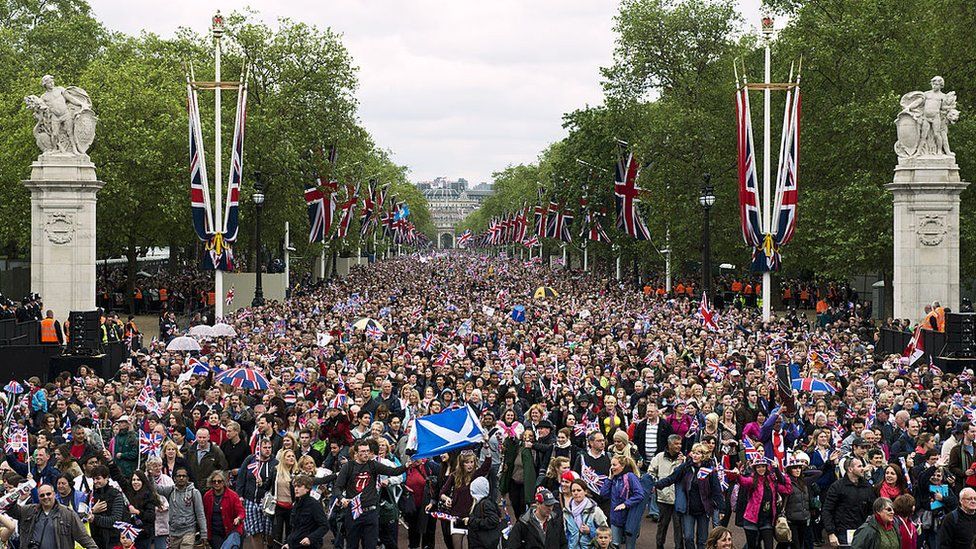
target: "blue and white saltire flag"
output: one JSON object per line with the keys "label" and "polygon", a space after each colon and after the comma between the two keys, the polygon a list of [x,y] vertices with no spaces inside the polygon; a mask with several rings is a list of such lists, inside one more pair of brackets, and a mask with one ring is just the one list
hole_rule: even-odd
{"label": "blue and white saltire flag", "polygon": [[460,408],[414,419],[417,444],[417,451],[413,459],[422,459],[465,448],[483,443],[484,437],[484,432],[481,427],[480,422],[472,409],[466,405]]}

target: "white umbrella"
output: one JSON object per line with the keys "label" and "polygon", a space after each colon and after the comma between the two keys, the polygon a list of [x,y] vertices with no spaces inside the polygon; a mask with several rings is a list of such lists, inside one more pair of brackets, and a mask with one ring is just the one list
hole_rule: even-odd
{"label": "white umbrella", "polygon": [[214,325],[212,330],[213,336],[224,337],[236,337],[237,335],[236,330],[230,325],[222,322]]}
{"label": "white umbrella", "polygon": [[201,351],[201,346],[194,338],[186,336],[179,336],[170,341],[166,348],[170,351]]}
{"label": "white umbrella", "polygon": [[204,324],[200,324],[189,328],[188,335],[200,338],[210,338],[214,336],[214,332],[213,328],[208,325]]}

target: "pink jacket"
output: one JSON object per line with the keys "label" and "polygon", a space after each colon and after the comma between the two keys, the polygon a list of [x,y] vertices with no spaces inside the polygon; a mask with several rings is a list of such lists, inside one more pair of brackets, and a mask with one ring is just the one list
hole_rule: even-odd
{"label": "pink jacket", "polygon": [[[786,495],[792,493],[792,484],[788,475],[779,475],[770,471],[763,477],[758,477],[754,475],[739,477],[740,492],[739,497],[748,497],[743,517],[754,524],[758,523],[758,516],[765,489],[769,487],[774,490],[774,497],[772,497],[772,520],[775,521],[778,515],[777,510],[775,493]],[[757,478],[762,478],[766,482],[757,482]]]}

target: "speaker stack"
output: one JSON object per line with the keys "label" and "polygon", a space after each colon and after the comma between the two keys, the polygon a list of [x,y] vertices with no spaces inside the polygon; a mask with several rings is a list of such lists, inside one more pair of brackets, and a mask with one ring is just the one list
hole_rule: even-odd
{"label": "speaker stack", "polygon": [[976,313],[947,313],[945,326],[946,338],[945,356],[955,358],[972,359],[976,358]]}
{"label": "speaker stack", "polygon": [[68,353],[76,355],[93,355],[101,353],[100,316],[97,310],[91,311],[73,311],[69,313],[69,336]]}

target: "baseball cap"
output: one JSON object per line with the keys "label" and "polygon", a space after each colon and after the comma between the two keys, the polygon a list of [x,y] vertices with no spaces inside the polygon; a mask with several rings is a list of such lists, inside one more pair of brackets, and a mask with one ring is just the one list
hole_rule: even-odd
{"label": "baseball cap", "polygon": [[551,430],[555,428],[551,421],[547,420],[548,419],[543,419],[537,424],[537,428],[541,429],[542,428],[546,428]]}

